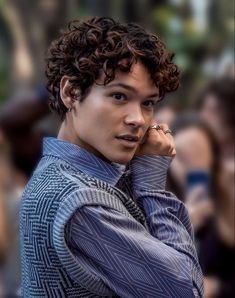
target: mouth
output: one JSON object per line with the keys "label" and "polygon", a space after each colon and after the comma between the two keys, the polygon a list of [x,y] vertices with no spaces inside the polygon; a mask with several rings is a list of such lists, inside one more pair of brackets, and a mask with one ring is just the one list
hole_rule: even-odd
{"label": "mouth", "polygon": [[126,147],[130,148],[134,148],[139,144],[140,138],[138,136],[130,135],[120,135],[122,136],[117,136],[116,139],[118,139],[122,144],[123,145]]}

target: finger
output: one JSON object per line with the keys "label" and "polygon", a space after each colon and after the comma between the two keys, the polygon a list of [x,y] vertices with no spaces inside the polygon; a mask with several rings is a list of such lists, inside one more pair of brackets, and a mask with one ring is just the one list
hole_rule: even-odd
{"label": "finger", "polygon": [[[170,137],[170,138],[164,133],[162,128],[161,126],[157,124],[158,125],[151,126],[149,132],[150,136],[151,136],[154,138],[155,142],[154,142],[156,146],[162,147],[163,151],[164,152],[169,156],[175,156],[176,154],[174,139]],[[166,125],[162,126],[167,129],[168,126]]]}
{"label": "finger", "polygon": [[173,149],[169,150],[169,155],[168,153],[169,156],[174,157],[176,156],[176,149],[175,148],[171,148]]}
{"label": "finger", "polygon": [[150,126],[148,131],[150,135],[154,135],[155,137],[158,136],[158,139],[162,139],[163,136],[164,138],[164,132],[163,134],[162,128],[159,124],[155,124],[155,125]]}
{"label": "finger", "polygon": [[159,155],[168,155],[166,156],[174,157],[176,154],[175,145],[173,137],[169,137],[164,133],[163,129],[168,129],[168,125],[164,123],[158,124],[155,123],[149,127],[149,129],[148,133],[150,138],[149,139],[154,146],[158,147],[159,153]]}
{"label": "finger", "polygon": [[169,127],[166,123],[161,123],[158,125],[160,125],[165,136],[170,139],[174,139],[172,135],[171,131]]}
{"label": "finger", "polygon": [[160,124],[160,125],[162,129],[162,130],[159,131],[159,133],[161,136],[163,140],[165,140],[166,143],[168,148],[169,148],[169,150],[168,154],[171,156],[175,156],[176,154],[175,144],[173,136],[172,137],[171,133],[166,133],[166,131],[167,131],[171,132],[168,125],[164,123]]}
{"label": "finger", "polygon": [[[152,134],[161,138],[161,140],[165,140],[165,142],[169,145],[171,145],[167,147],[175,147],[173,135],[172,137],[171,132],[168,125],[166,123],[162,123],[158,124],[154,123],[156,124],[150,126],[149,130],[150,134]],[[170,139],[171,143],[171,144],[168,143]]]}
{"label": "finger", "polygon": [[155,124],[150,126],[149,129],[150,132],[153,132],[153,130],[156,136],[156,133],[165,139],[165,134],[163,130],[164,129],[166,128],[167,130],[167,126],[164,125],[164,126],[160,124],[156,124],[155,122]]}

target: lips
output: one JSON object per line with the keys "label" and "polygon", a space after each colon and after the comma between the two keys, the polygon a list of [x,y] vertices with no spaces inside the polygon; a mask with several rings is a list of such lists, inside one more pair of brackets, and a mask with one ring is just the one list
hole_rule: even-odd
{"label": "lips", "polygon": [[132,142],[138,142],[139,141],[139,137],[138,136],[130,135],[123,135],[119,136],[116,138],[121,139]]}
{"label": "lips", "polygon": [[136,146],[139,142],[139,138],[138,136],[130,135],[123,135],[116,137],[122,144],[124,146],[129,148],[133,148],[136,147]]}

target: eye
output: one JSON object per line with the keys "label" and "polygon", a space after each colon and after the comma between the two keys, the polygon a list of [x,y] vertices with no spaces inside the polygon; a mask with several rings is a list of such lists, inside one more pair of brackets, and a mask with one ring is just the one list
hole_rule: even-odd
{"label": "eye", "polygon": [[147,100],[143,102],[143,104],[146,108],[151,109],[153,109],[155,107],[156,103],[156,101],[154,100]]}
{"label": "eye", "polygon": [[117,93],[113,93],[111,94],[112,98],[113,98],[118,101],[122,101],[126,100],[126,96],[122,93],[116,92]]}

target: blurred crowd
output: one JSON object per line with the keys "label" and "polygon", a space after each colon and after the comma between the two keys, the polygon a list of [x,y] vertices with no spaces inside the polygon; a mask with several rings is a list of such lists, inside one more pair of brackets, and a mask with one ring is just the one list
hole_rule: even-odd
{"label": "blurred crowd", "polygon": [[42,127],[38,124],[42,118],[48,114],[47,99],[45,95],[39,96],[35,94],[25,95],[20,98],[13,98],[8,101],[1,111],[0,116],[0,297],[3,298],[19,297],[18,293],[20,285],[20,263],[19,240],[19,208],[21,196],[24,188],[29,179],[31,174],[41,155],[42,145],[42,139],[46,134]]}
{"label": "blurred crowd", "polygon": [[175,193],[185,204],[190,215],[195,235],[195,242],[200,263],[204,276],[205,297],[235,298],[235,268],[234,264],[235,250],[235,235],[234,231],[235,225],[234,218],[235,214],[234,179],[235,158],[234,153],[234,141],[235,121],[234,117],[235,97],[234,80],[228,77],[223,77],[211,82],[205,89],[200,92],[195,106],[187,111],[177,113],[170,107],[161,108],[157,113],[156,119],[169,123],[174,135],[177,154],[170,167],[168,174],[167,189]]}
{"label": "blurred crowd", "polygon": [[[175,139],[177,154],[170,167],[168,175],[167,189],[175,193],[185,204],[189,212],[195,233],[195,241],[201,266],[204,273],[205,297],[235,297],[234,280],[235,275],[234,256],[235,249],[234,228],[234,135],[234,80],[229,77],[221,77],[209,83],[204,90],[198,90],[198,99],[191,108],[183,111],[177,111],[169,105],[161,106],[156,112],[156,121],[168,123],[172,130]],[[41,155],[43,137],[50,133],[39,123],[47,117],[49,111],[47,105],[47,93],[36,93],[32,95],[10,100],[5,106],[0,115],[0,265],[0,297],[18,297],[20,284],[18,217],[21,194],[28,180]],[[56,123],[54,122],[54,135],[56,135]]]}

